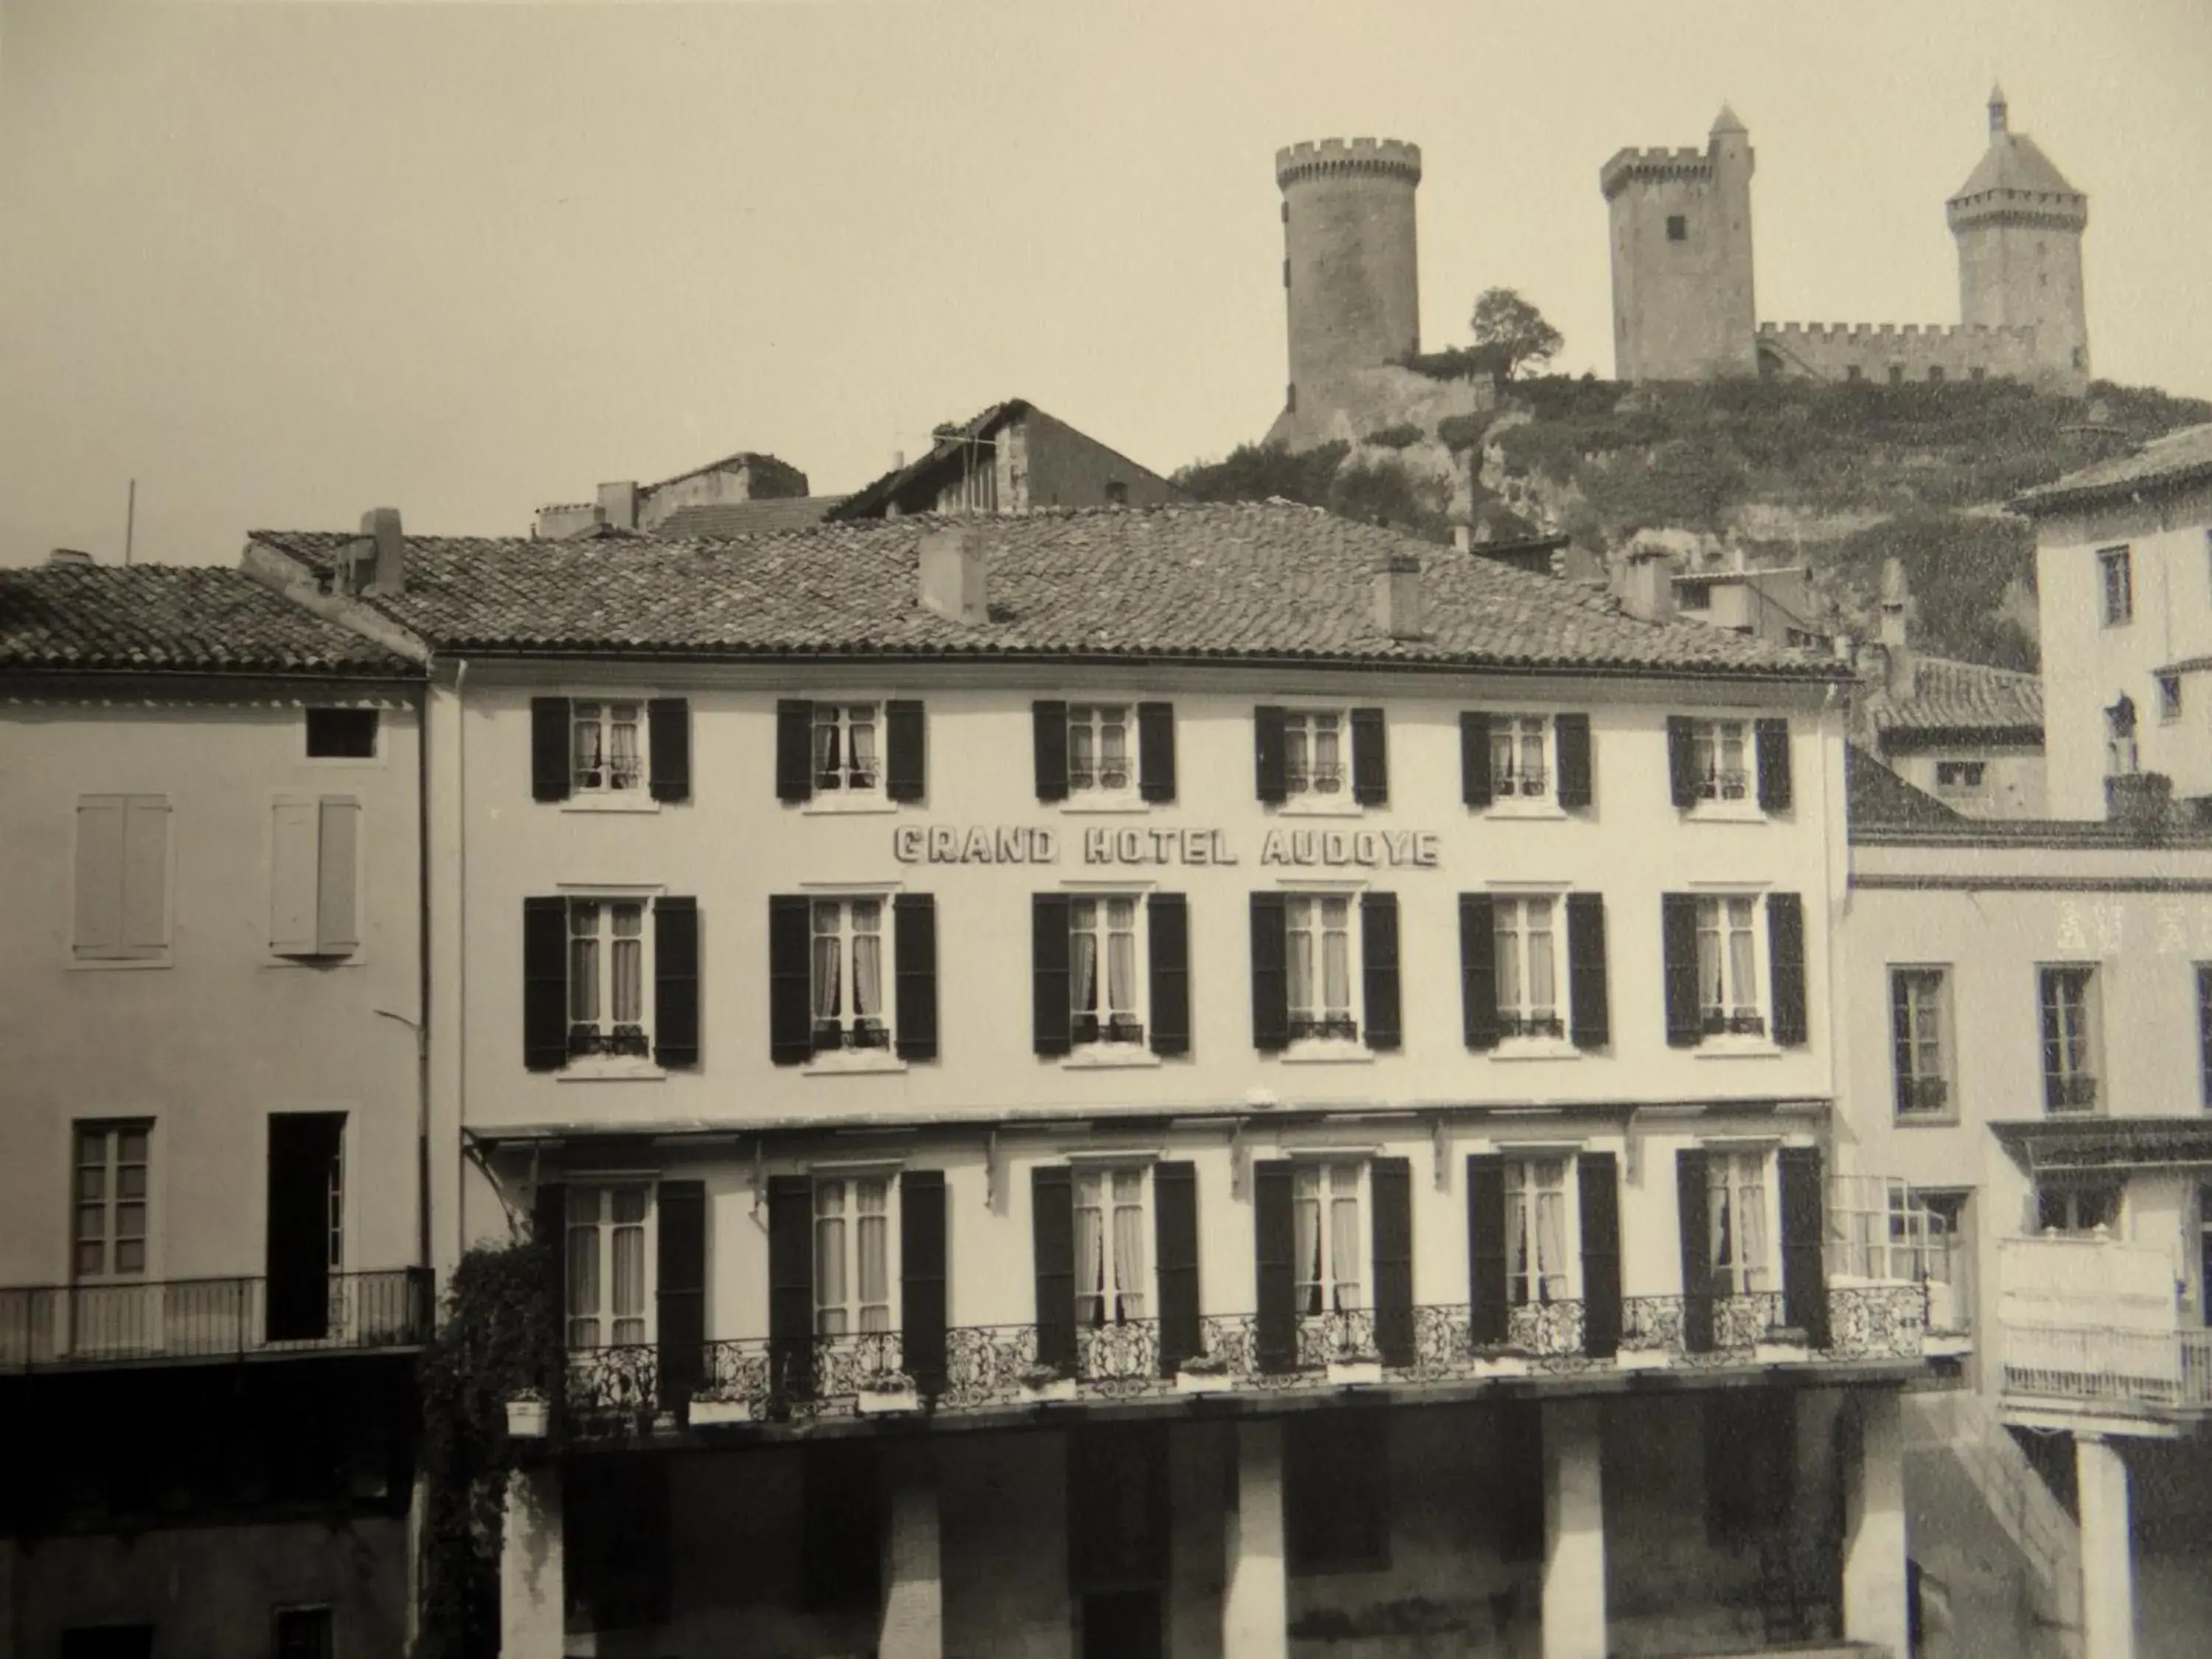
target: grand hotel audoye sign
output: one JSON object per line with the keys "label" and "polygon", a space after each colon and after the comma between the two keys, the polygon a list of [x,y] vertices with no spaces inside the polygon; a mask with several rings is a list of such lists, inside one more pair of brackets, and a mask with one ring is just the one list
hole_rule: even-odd
{"label": "grand hotel audoye sign", "polygon": [[[1261,839],[1255,860],[1261,866],[1436,869],[1439,865],[1439,836],[1429,831],[1268,828]],[[1061,861],[1062,833],[1053,826],[899,826],[893,831],[893,854],[902,863],[1056,865]],[[1181,829],[1091,826],[1083,829],[1073,849],[1084,866],[1235,866],[1243,862],[1242,850],[1218,828]]]}

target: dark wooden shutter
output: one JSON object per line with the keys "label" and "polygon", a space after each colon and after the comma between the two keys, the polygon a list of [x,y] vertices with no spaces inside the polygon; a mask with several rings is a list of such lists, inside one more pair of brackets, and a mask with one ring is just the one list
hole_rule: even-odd
{"label": "dark wooden shutter", "polygon": [[1491,750],[1491,715],[1485,711],[1463,711],[1460,716],[1462,802],[1469,807],[1488,808],[1493,800]]}
{"label": "dark wooden shutter", "polygon": [[1255,1048],[1263,1053],[1279,1053],[1289,1046],[1289,1024],[1287,969],[1287,915],[1285,895],[1264,892],[1252,894],[1250,900],[1252,1022]]}
{"label": "dark wooden shutter", "polygon": [[895,1038],[896,1054],[903,1060],[933,1060],[939,1054],[939,1023],[936,923],[933,895],[902,893],[894,896],[894,951],[896,989]]}
{"label": "dark wooden shutter", "polygon": [[1571,1000],[1571,1036],[1575,1047],[1585,1048],[1604,1048],[1609,1042],[1609,997],[1603,896],[1595,893],[1573,893],[1567,896],[1565,906]]}
{"label": "dark wooden shutter", "polygon": [[1470,1277],[1470,1335],[1476,1345],[1498,1345],[1506,1341],[1509,1328],[1504,1158],[1493,1154],[1471,1154],[1467,1162]]}
{"label": "dark wooden shutter", "polygon": [[1668,716],[1666,723],[1671,798],[1674,807],[1686,809],[1697,804],[1698,781],[1696,771],[1692,720],[1685,716]]}
{"label": "dark wooden shutter", "polygon": [[1782,1046],[1802,1046],[1808,1041],[1803,906],[1801,895],[1778,891],[1766,896],[1772,1040]]}
{"label": "dark wooden shutter", "polygon": [[1818,1147],[1784,1147],[1779,1152],[1782,1280],[1784,1323],[1805,1332],[1809,1345],[1815,1350],[1826,1349],[1830,1340],[1824,1261],[1824,1186],[1822,1153]]}
{"label": "dark wooden shutter", "polygon": [[1173,704],[1156,702],[1138,704],[1139,766],[1139,795],[1147,803],[1173,802],[1177,794],[1176,738]]}
{"label": "dark wooden shutter", "polygon": [[556,1071],[566,1065],[568,1044],[567,902],[561,897],[526,897],[523,917],[524,1036],[526,1067],[532,1071]]}
{"label": "dark wooden shutter", "polygon": [[1362,805],[1386,805],[1389,798],[1386,731],[1383,710],[1376,708],[1353,708],[1350,712],[1352,789],[1354,801]]}
{"label": "dark wooden shutter", "polygon": [[1758,799],[1762,811],[1773,811],[1787,810],[1791,806],[1793,794],[1789,721],[1781,718],[1767,718],[1756,720],[1754,729]]}
{"label": "dark wooden shutter", "polygon": [[656,1291],[659,1405],[665,1408],[685,1398],[704,1382],[707,1250],[705,1188],[702,1181],[663,1181],[659,1183],[655,1193],[657,1235]]}
{"label": "dark wooden shutter", "polygon": [[682,698],[656,698],[648,702],[649,793],[655,801],[678,802],[689,799],[691,793],[691,749],[689,701]]}
{"label": "dark wooden shutter", "polygon": [[806,896],[776,895],[769,899],[770,1057],[775,1065],[801,1065],[811,1057],[811,902]]}
{"label": "dark wooden shutter", "polygon": [[1497,1000],[1493,897],[1486,894],[1462,894],[1459,905],[1463,1039],[1468,1049],[1488,1050],[1497,1048],[1500,1036]]}
{"label": "dark wooden shutter", "polygon": [[1072,1048],[1070,900],[1065,894],[1036,894],[1032,899],[1033,1050],[1041,1056],[1066,1055]]}
{"label": "dark wooden shutter", "polygon": [[1039,1165],[1032,1170],[1033,1246],[1036,1297],[1036,1334],[1037,1363],[1065,1375],[1073,1375],[1077,1362],[1077,1331],[1075,1321],[1075,1259],[1072,1170],[1067,1165]]}
{"label": "dark wooden shutter", "polygon": [[785,802],[803,802],[811,798],[813,776],[812,743],[812,703],[805,700],[785,699],[777,702],[775,773],[777,799]]}
{"label": "dark wooden shutter", "polygon": [[532,750],[533,799],[543,802],[556,802],[568,799],[571,792],[570,749],[571,714],[569,700],[562,697],[537,697],[532,699]]}
{"label": "dark wooden shutter", "polygon": [[1594,1358],[1609,1358],[1616,1352],[1620,1339],[1623,1313],[1617,1159],[1611,1152],[1582,1152],[1577,1158],[1580,1220],[1585,1353]]}
{"label": "dark wooden shutter", "polygon": [[885,793],[888,799],[897,802],[920,802],[926,793],[926,735],[924,706],[919,700],[892,700],[886,703],[886,741]]}
{"label": "dark wooden shutter", "polygon": [[[532,1246],[538,1251],[538,1267],[544,1316],[554,1322],[553,1352],[565,1352],[567,1300],[566,1269],[568,1255],[566,1185],[556,1180],[539,1180],[534,1187],[532,1202]],[[565,1395],[558,1376],[537,1375],[533,1379],[540,1389],[545,1390],[557,1415]],[[533,1352],[544,1356],[548,1350],[533,1344]]]}
{"label": "dark wooden shutter", "polygon": [[1662,895],[1662,949],[1667,1042],[1673,1047],[1695,1047],[1702,1039],[1702,1024],[1698,1003],[1696,897],[1690,894]]}
{"label": "dark wooden shutter", "polygon": [[1556,800],[1562,808],[1577,809],[1589,807],[1595,799],[1590,717],[1583,714],[1559,714],[1553,718],[1557,773]]}
{"label": "dark wooden shutter", "polygon": [[811,1179],[798,1176],[774,1176],[769,1181],[769,1347],[772,1395],[780,1399],[806,1399],[812,1395],[814,1301],[812,1247],[814,1198]]}
{"label": "dark wooden shutter", "polygon": [[1182,1360],[1203,1351],[1200,1291],[1197,1199],[1194,1164],[1179,1161],[1156,1164],[1153,1173],[1161,1373],[1171,1376]]}
{"label": "dark wooden shutter", "polygon": [[1683,1148],[1676,1152],[1676,1167],[1684,1342],[1689,1352],[1704,1352],[1712,1350],[1714,1328],[1708,1182],[1708,1153],[1702,1148]]}
{"label": "dark wooden shutter", "polygon": [[947,1286],[947,1212],[945,1184],[942,1170],[908,1169],[899,1176],[902,1364],[921,1394],[933,1396],[943,1391],[946,1376]]}
{"label": "dark wooden shutter", "polygon": [[1256,1161],[1252,1169],[1255,1236],[1256,1291],[1255,1331],[1255,1358],[1259,1370],[1273,1373],[1295,1370],[1297,1356],[1296,1291],[1296,1235],[1293,1205],[1293,1164],[1288,1160]]}
{"label": "dark wooden shutter", "polygon": [[1258,706],[1254,710],[1256,796],[1261,803],[1281,804],[1288,799],[1285,747],[1285,716],[1284,708],[1275,706]]}
{"label": "dark wooden shutter", "polygon": [[1365,1044],[1372,1050],[1396,1050],[1402,1045],[1398,905],[1395,893],[1370,891],[1361,896],[1362,942]]}
{"label": "dark wooden shutter", "polygon": [[1371,1212],[1375,1334],[1378,1355],[1386,1365],[1406,1366],[1413,1364],[1413,1233],[1410,1160],[1401,1158],[1376,1158],[1369,1164],[1369,1187]]}
{"label": "dark wooden shutter", "polygon": [[1150,1044],[1153,1053],[1165,1056],[1186,1055],[1191,1049],[1188,949],[1188,908],[1185,895],[1154,892],[1147,900],[1151,1026]]}
{"label": "dark wooden shutter", "polygon": [[1069,793],[1068,761],[1068,708],[1065,701],[1036,701],[1032,703],[1035,792],[1039,802],[1052,803],[1066,800]]}
{"label": "dark wooden shutter", "polygon": [[654,902],[654,1054],[656,1063],[669,1069],[697,1066],[701,1042],[699,917],[696,898],[664,895]]}

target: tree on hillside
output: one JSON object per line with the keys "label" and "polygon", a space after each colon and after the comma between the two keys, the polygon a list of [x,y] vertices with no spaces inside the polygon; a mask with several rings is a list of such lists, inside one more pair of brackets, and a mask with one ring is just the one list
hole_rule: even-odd
{"label": "tree on hillside", "polygon": [[1482,292],[1476,300],[1470,323],[1475,348],[1493,349],[1507,379],[1538,370],[1562,349],[1564,338],[1535,307],[1512,289],[1493,287]]}

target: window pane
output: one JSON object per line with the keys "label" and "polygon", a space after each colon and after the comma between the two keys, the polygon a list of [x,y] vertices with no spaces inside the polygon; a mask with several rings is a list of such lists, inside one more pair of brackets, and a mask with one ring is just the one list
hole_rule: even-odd
{"label": "window pane", "polygon": [[1315,985],[1312,933],[1297,908],[1292,907],[1292,927],[1287,942],[1287,974],[1289,1008],[1293,1016],[1311,1016],[1315,1008]]}
{"label": "window pane", "polygon": [[1326,933],[1324,942],[1323,986],[1326,1012],[1334,1018],[1349,1014],[1351,1005],[1349,986],[1348,940],[1340,923]]}
{"label": "window pane", "polygon": [[1498,901],[1494,908],[1493,957],[1497,984],[1497,1003],[1500,1012],[1517,1014],[1522,1008],[1517,932],[1518,906],[1511,901]]}
{"label": "window pane", "polygon": [[643,1226],[633,1224],[615,1227],[612,1237],[611,1311],[619,1318],[641,1318],[645,1306],[645,1241]]}
{"label": "window pane", "polygon": [[856,931],[854,941],[853,963],[853,1010],[857,1016],[870,1019],[880,1019],[883,1010],[881,994],[881,935],[872,929],[865,932]]}
{"label": "window pane", "polygon": [[854,708],[850,714],[849,738],[851,758],[851,785],[856,788],[872,788],[875,787],[878,768],[873,705]]}

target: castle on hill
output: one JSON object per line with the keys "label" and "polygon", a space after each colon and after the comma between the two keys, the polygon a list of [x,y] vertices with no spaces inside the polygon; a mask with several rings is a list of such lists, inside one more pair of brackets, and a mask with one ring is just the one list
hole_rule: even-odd
{"label": "castle on hill", "polygon": [[1749,193],[1755,158],[1745,125],[1724,105],[1703,149],[1621,149],[1602,167],[1600,181],[1610,215],[1616,377],[1625,381],[1711,379],[1735,375],[1899,381],[1995,377],[2036,380],[2078,391],[2090,376],[2081,253],[2088,204],[2027,135],[2011,131],[2001,88],[1990,98],[1990,146],[1969,178],[1946,205],[1960,264],[1960,321],[1957,325],[1773,324],[1756,320]]}

